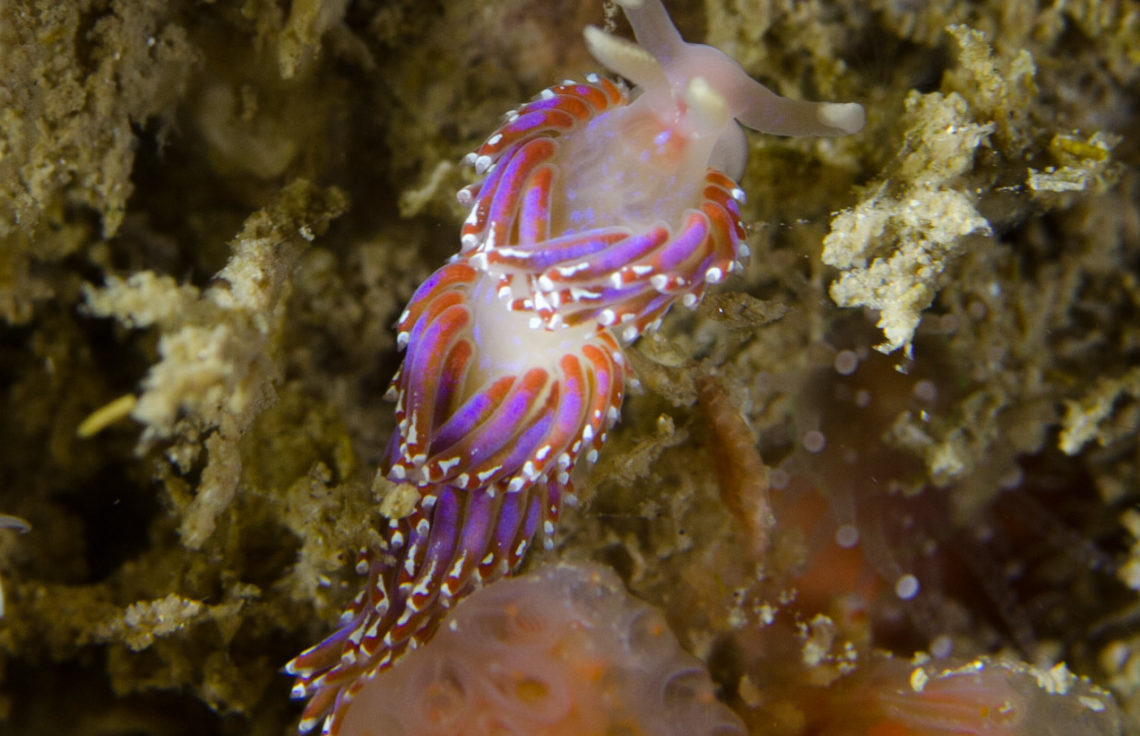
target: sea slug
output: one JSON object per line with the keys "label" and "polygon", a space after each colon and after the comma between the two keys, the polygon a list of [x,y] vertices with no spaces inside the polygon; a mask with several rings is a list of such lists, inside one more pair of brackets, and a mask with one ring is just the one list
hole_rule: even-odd
{"label": "sea slug", "polygon": [[782,135],[836,135],[860,130],[864,113],[859,105],[784,100],[749,77],[737,63],[713,47],[684,43],[659,0],[621,0],[639,44],[588,27],[584,35],[598,62],[636,85],[632,92],[596,74],[554,86],[507,116],[507,121],[467,158],[482,180],[458,193],[470,212],[460,232],[460,252],[417,290],[398,324],[398,343],[407,353],[390,391],[398,421],[387,451],[386,476],[417,488],[420,500],[412,515],[389,523],[382,548],[363,553],[356,567],[369,581],[343,615],[337,632],[291,661],[285,669],[297,678],[292,696],[309,701],[299,724],[304,733],[323,721],[323,733],[337,734],[349,702],[369,681],[433,635],[451,604],[482,584],[513,572],[536,537],[550,546],[563,501],[571,496],[580,458],[592,463],[620,411],[628,369],[621,346],[657,323],[676,301],[693,308],[707,288],[734,271],[748,254],[739,207],[745,196],[738,184],[748,148],[741,126]]}

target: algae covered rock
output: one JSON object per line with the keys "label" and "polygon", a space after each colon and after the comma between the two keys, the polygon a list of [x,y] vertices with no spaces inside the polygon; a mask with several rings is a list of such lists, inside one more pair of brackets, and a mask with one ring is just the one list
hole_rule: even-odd
{"label": "algae covered rock", "polygon": [[[707,665],[717,692],[757,734],[806,734],[819,701],[838,711],[877,677],[904,679],[877,652],[908,662],[917,650],[983,664],[983,677],[1005,678],[1027,703],[1048,703],[1019,661],[1050,673],[1061,662],[1115,696],[1123,733],[1140,733],[1140,640],[1133,633],[1138,561],[1140,294],[1140,151],[1132,137],[1140,73],[1138,13],[1128,3],[765,3],[671,0],[683,36],[720,46],[781,95],[861,101],[869,118],[861,135],[826,141],[754,136],[743,184],[752,263],[694,313],[675,315],[630,354],[644,389],[633,395],[551,556],[603,561],[634,594],[659,608],[683,647]],[[248,2],[10,0],[0,6],[0,413],[0,731],[86,735],[285,734],[297,725],[282,664],[328,631],[359,584],[351,562],[401,504],[401,489],[374,478],[394,421],[382,395],[400,359],[391,327],[416,285],[456,248],[463,214],[453,198],[471,175],[460,163],[507,112],[555,81],[595,70],[579,33],[589,23],[627,33],[602,1]]]}

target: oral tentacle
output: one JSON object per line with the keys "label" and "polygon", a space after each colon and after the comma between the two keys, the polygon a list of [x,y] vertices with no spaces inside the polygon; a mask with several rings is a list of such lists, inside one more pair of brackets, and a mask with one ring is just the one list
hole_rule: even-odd
{"label": "oral tentacle", "polygon": [[622,8],[634,32],[638,44],[663,64],[668,64],[684,51],[687,44],[680,35],[661,2],[647,2],[643,0],[615,0]]}
{"label": "oral tentacle", "polygon": [[[667,94],[669,87],[669,81],[659,60],[637,44],[605,32],[593,26],[587,26],[584,30],[584,37],[589,51],[594,58],[607,68],[631,81],[655,98],[660,98]],[[657,108],[662,111],[667,111],[667,103],[663,101]]]}

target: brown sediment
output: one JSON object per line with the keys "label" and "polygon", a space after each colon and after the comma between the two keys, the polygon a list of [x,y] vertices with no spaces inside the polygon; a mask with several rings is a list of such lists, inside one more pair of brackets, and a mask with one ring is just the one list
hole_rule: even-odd
{"label": "brown sediment", "polygon": [[769,548],[771,529],[776,522],[771,509],[767,469],[756,447],[756,440],[751,430],[717,379],[710,375],[697,379],[698,398],[708,432],[705,444],[709,451],[719,488],[721,501],[732,515],[748,554],[757,562],[763,561]]}

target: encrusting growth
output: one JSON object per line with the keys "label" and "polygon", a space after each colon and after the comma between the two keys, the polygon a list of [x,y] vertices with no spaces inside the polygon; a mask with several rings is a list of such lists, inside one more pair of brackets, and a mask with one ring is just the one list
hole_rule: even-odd
{"label": "encrusting growth", "polygon": [[701,662],[681,648],[660,613],[628,594],[613,571],[593,564],[559,563],[478,591],[463,603],[429,644],[405,658],[397,669],[382,674],[362,690],[349,708],[342,727],[343,736],[474,736],[492,733],[542,734],[546,736],[582,736],[586,734],[644,733],[665,736],[743,736],[745,729],[739,718],[715,698],[713,684]]}

